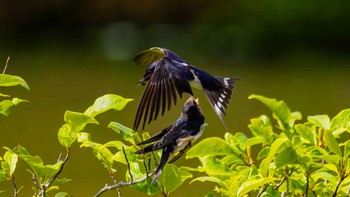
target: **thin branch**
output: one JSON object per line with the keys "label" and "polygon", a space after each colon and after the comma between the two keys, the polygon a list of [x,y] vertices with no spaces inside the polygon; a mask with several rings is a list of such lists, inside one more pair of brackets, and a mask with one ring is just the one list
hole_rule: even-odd
{"label": "thin branch", "polygon": [[123,152],[127,165],[128,171],[130,178],[130,182],[133,182],[133,176],[131,172],[131,169],[130,164],[125,151],[124,147],[122,147]]}
{"label": "thin branch", "polygon": [[105,185],[99,192],[94,195],[94,197],[98,197],[102,195],[104,193],[110,190],[111,190],[124,187],[134,185],[138,183],[140,183],[145,181],[149,178],[148,177],[153,175],[153,171],[152,173],[148,174],[145,176],[139,179],[135,180],[134,180],[131,182],[126,182],[120,181],[119,183],[112,185]]}
{"label": "thin branch", "polygon": [[15,181],[15,177],[12,177],[11,180],[12,183],[14,188],[14,197],[17,197],[18,195],[18,191],[17,186]]}
{"label": "thin branch", "polygon": [[283,177],[283,179],[276,185],[275,190],[278,190],[281,185],[288,179],[287,177]]}
{"label": "thin branch", "polygon": [[8,56],[5,66],[3,70],[2,74],[5,74],[6,70],[7,69],[10,58],[9,56]]}
{"label": "thin branch", "polygon": [[[59,170],[46,184],[42,184],[40,187],[40,191],[38,195],[38,196],[42,196],[42,197],[46,196],[46,189],[50,187],[51,185],[57,178],[63,170],[64,167],[69,158],[70,154],[70,150],[68,147],[65,159],[63,161],[61,166]],[[61,155],[63,154],[60,154],[59,157],[58,161],[60,161]]]}

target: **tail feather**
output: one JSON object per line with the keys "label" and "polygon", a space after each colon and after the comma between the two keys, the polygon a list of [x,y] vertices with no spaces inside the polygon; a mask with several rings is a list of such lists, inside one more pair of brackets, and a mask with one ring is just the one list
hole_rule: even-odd
{"label": "tail feather", "polygon": [[175,146],[168,146],[163,149],[161,159],[159,164],[157,168],[154,176],[152,180],[152,184],[156,183],[157,180],[161,174],[162,171],[169,159],[175,149]]}
{"label": "tail feather", "polygon": [[205,93],[209,102],[226,129],[227,131],[227,127],[222,116],[222,115],[226,115],[225,110],[226,110],[228,105],[231,98],[231,94],[232,94],[235,82],[238,79],[230,78],[226,78],[216,77],[221,83],[223,88],[219,90],[214,90],[210,91],[205,89]]}

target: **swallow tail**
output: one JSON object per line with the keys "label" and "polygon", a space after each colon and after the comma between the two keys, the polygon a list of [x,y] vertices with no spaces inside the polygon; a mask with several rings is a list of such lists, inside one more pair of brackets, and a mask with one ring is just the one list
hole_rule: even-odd
{"label": "swallow tail", "polygon": [[205,89],[204,91],[209,102],[226,129],[227,129],[227,127],[222,116],[222,115],[226,115],[225,111],[227,108],[228,103],[229,105],[229,101],[231,98],[231,94],[232,94],[235,82],[238,79],[230,78],[226,78],[216,77],[217,80],[221,82],[222,88],[218,90],[207,90]]}
{"label": "swallow tail", "polygon": [[168,146],[163,149],[161,159],[159,164],[157,168],[154,176],[152,180],[152,184],[156,183],[157,180],[161,174],[162,171],[169,159],[176,147],[174,146]]}

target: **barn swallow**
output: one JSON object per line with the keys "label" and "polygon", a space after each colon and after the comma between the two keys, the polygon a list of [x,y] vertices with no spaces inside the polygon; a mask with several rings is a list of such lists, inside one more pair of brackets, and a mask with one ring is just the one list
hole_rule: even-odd
{"label": "barn swallow", "polygon": [[156,120],[161,108],[163,116],[166,108],[170,110],[173,101],[176,106],[177,97],[177,93],[181,99],[184,92],[193,95],[192,88],[203,89],[209,102],[226,129],[228,129],[223,119],[222,114],[225,115],[225,111],[229,103],[236,79],[230,78],[215,77],[210,74],[191,65],[174,53],[164,48],[153,47],[140,53],[134,58],[133,62],[138,65],[149,65],[144,74],[144,78],[138,82],[144,86],[146,81],[149,81],[144,92],[137,110],[133,128],[136,132],[143,117],[142,129],[144,129],[148,117],[148,125],[152,120]]}
{"label": "barn swallow", "polygon": [[153,144],[149,145],[142,149],[135,152],[137,154],[143,154],[161,149],[162,149],[162,153],[160,161],[155,173],[151,183],[155,183],[160,175],[166,163],[171,163],[175,161],[183,155],[187,149],[191,147],[192,143],[198,138],[200,137],[206,125],[204,116],[203,115],[198,100],[196,100],[191,96],[186,102],[182,110],[181,115],[174,124],[167,127],[151,137],[147,140],[140,143],[137,145],[142,145],[154,142]]}

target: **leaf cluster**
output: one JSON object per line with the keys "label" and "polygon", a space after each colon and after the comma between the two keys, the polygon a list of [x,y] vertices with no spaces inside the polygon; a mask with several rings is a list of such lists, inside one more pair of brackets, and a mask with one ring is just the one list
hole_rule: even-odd
{"label": "leaf cluster", "polygon": [[341,137],[347,135],[350,131],[350,109],[346,109],[340,112],[330,120],[328,115],[307,116],[307,122],[297,123],[295,122],[302,119],[301,112],[292,112],[284,102],[258,95],[252,95],[248,98],[258,100],[270,109],[275,123],[265,114],[251,120],[249,127],[251,138],[242,132],[226,133],[224,139],[216,137],[204,139],[187,152],[186,158],[198,158],[201,163],[195,170],[206,174],[191,181],[209,181],[217,184],[215,191],[224,196],[236,196],[240,197],[245,195],[268,196],[349,196],[350,180],[349,176],[350,170],[350,140]]}

